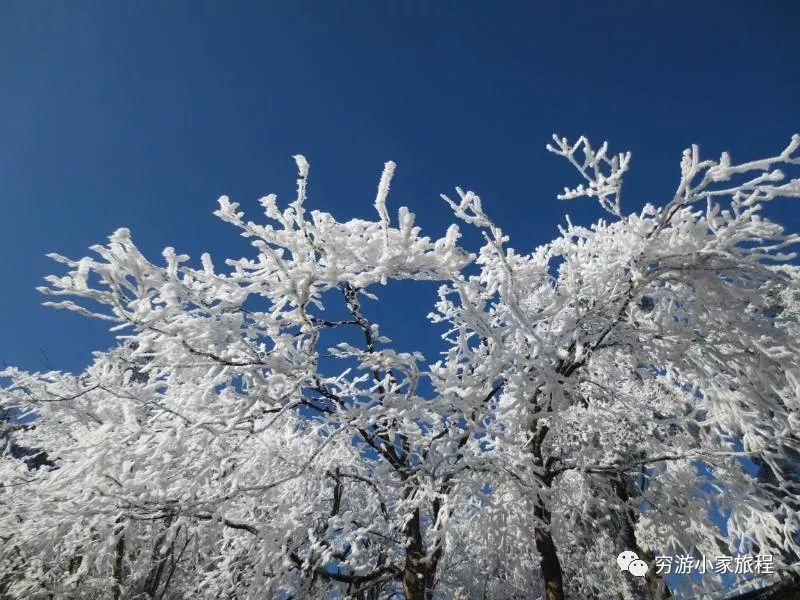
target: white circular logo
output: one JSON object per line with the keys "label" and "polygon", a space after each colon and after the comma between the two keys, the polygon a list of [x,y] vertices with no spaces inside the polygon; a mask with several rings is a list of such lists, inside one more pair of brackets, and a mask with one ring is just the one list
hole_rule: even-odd
{"label": "white circular logo", "polygon": [[638,577],[644,577],[648,570],[648,566],[646,562],[640,559],[637,559],[630,562],[628,570],[633,576]]}
{"label": "white circular logo", "polygon": [[626,550],[618,555],[617,559],[617,563],[621,571],[627,571],[631,562],[639,559],[638,555],[634,551]]}

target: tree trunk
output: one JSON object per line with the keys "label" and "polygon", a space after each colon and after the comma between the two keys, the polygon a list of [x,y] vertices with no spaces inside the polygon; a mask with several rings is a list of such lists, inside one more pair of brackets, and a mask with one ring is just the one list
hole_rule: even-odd
{"label": "tree trunk", "polygon": [[634,527],[636,515],[628,506],[630,495],[625,477],[620,476],[611,481],[616,494],[622,502],[620,510],[621,522],[620,539],[624,547],[619,550],[632,550],[643,560],[648,563],[649,568],[643,582],[637,578],[630,578],[631,591],[639,598],[646,600],[666,600],[672,596],[663,576],[657,573],[654,562],[655,557],[652,552],[642,550],[638,545],[635,534]]}
{"label": "tree trunk", "polygon": [[405,528],[407,540],[406,556],[403,574],[403,587],[406,600],[426,600],[426,568],[422,538],[420,531],[420,512],[417,507]]}
{"label": "tree trunk", "polygon": [[114,580],[113,599],[118,600],[121,594],[123,585],[123,572],[125,548],[125,539],[124,532],[120,532],[120,536],[115,547],[115,554],[113,566],[113,571],[112,575]]}
{"label": "tree trunk", "polygon": [[535,528],[534,534],[536,547],[540,557],[540,566],[545,588],[544,600],[565,600],[562,572],[556,548],[549,527],[551,519],[551,513],[541,505],[535,509],[535,515],[543,525]]}
{"label": "tree trunk", "polygon": [[[544,498],[540,494],[534,511],[534,515],[538,522],[534,530],[535,544],[540,557],[540,566],[545,588],[544,600],[565,600],[562,570],[556,548],[551,532],[551,512],[546,506]],[[550,461],[545,459],[542,446],[549,429],[546,425],[541,425],[535,419],[531,424],[530,428],[532,435],[529,448],[534,458],[536,465],[546,473],[542,480],[548,488],[553,479],[549,474]]]}

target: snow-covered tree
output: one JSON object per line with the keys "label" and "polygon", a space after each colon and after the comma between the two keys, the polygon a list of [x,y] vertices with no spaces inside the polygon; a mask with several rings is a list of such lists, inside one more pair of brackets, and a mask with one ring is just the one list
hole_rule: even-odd
{"label": "snow-covered tree", "polygon": [[[307,162],[298,155],[297,197],[281,211],[274,195],[261,199],[267,224],[248,221],[225,196],[216,214],[250,239],[255,252],[218,268],[206,253],[197,267],[170,247],[163,251],[164,265],[152,264],[136,247],[128,230],[119,228],[90,258],[51,257],[67,266],[67,275],[47,277],[50,305],[108,321],[119,334],[119,346],[99,353],[82,373],[3,371],[0,407],[35,414],[34,422],[10,432],[0,462],[0,596],[11,598],[332,598],[425,600],[435,598],[664,598],[670,593],[653,568],[642,582],[619,572],[614,557],[630,548],[652,564],[656,553],[713,554],[747,552],[773,555],[776,571],[794,569],[799,545],[800,359],[799,274],[791,248],[800,241],[760,213],[776,197],[800,197],[800,182],[779,171],[800,164],[798,136],[776,157],[737,164],[725,153],[718,161],[701,160],[696,146],[684,152],[678,189],[659,207],[648,204],[629,215],[621,207],[621,189],[631,156],[556,137],[550,150],[570,161],[587,181],[561,198],[593,197],[611,216],[588,227],[566,222],[557,238],[527,254],[515,250],[472,191],[447,200],[458,222],[481,231],[485,243],[472,251],[461,247],[458,224],[436,241],[424,236],[406,207],[391,217],[386,202],[395,165],[387,162],[375,196],[376,221],[337,221],[331,214],[306,210]],[[446,328],[443,359],[430,363],[414,348],[396,348],[369,317],[368,305],[400,279],[441,281],[430,321]],[[49,461],[34,468],[9,448],[41,448]],[[724,581],[712,574],[685,583],[700,592],[721,589]]]}

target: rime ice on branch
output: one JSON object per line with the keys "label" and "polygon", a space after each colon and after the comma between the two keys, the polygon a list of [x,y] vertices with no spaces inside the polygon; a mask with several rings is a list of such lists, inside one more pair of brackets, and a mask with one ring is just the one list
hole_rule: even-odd
{"label": "rime ice on branch", "polygon": [[[47,278],[48,305],[107,320],[119,334],[117,347],[99,353],[82,373],[3,371],[2,414],[36,414],[26,426],[4,427],[0,474],[0,593],[3,597],[138,598],[409,598],[615,598],[622,588],[634,597],[663,598],[668,592],[653,568],[639,588],[617,570],[614,557],[626,548],[651,561],[656,554],[772,554],[777,572],[789,573],[798,560],[800,476],[800,276],[793,252],[800,238],[760,214],[773,199],[800,196],[800,182],[783,174],[800,164],[798,135],[775,157],[738,164],[725,154],[717,161],[701,159],[696,146],[683,153],[680,183],[665,203],[625,215],[620,194],[631,156],[556,137],[549,149],[571,162],[586,181],[559,197],[594,197],[612,218],[587,227],[567,222],[554,240],[528,253],[517,252],[474,193],[457,189],[458,201],[446,198],[457,220],[483,232],[480,248],[464,249],[455,223],[440,239],[425,238],[406,207],[391,216],[387,201],[395,164],[386,163],[374,203],[378,219],[342,221],[306,207],[309,164],[298,155],[297,198],[281,209],[275,196],[263,197],[264,222],[251,222],[224,196],[216,215],[238,229],[254,248],[247,257],[215,262],[205,253],[198,268],[170,247],[156,263],[144,257],[125,228],[78,261],[51,254],[68,272]],[[446,325],[444,357],[430,364],[413,348],[395,348],[370,319],[363,299],[391,293],[397,279],[441,281],[431,322]],[[724,582],[711,575],[688,582],[696,593],[718,591]],[[10,448],[35,448],[48,458],[35,464]],[[337,304],[347,316],[333,320],[322,309]]]}

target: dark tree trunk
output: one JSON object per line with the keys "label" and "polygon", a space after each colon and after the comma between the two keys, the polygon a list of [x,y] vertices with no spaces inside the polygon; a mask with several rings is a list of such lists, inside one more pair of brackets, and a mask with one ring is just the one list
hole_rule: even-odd
{"label": "dark tree trunk", "polygon": [[540,556],[540,566],[544,582],[545,592],[544,600],[565,600],[562,571],[555,544],[550,531],[551,513],[542,506],[538,506],[535,511],[535,515],[542,525],[535,528],[535,540],[536,548]]}
{"label": "dark tree trunk", "polygon": [[[544,600],[565,600],[562,570],[550,528],[552,517],[550,510],[546,506],[544,500],[541,496],[537,500],[537,504],[533,514],[537,520],[537,524],[534,530],[535,544],[540,557],[540,566],[545,588]],[[534,461],[541,470],[545,471],[544,484],[550,486],[552,479],[548,474],[549,461],[544,459],[542,445],[548,431],[548,426],[540,426],[535,420],[530,427],[533,434],[530,444],[530,449],[534,457]]]}
{"label": "dark tree trunk", "polygon": [[124,532],[121,532],[115,548],[115,555],[113,567],[113,573],[114,585],[113,596],[114,600],[118,600],[122,591],[124,558],[125,550],[125,539]]}
{"label": "dark tree trunk", "polygon": [[420,510],[416,508],[406,527],[406,536],[407,540],[406,556],[403,574],[403,587],[406,600],[426,600],[426,568],[422,538],[420,531]]}
{"label": "dark tree trunk", "polygon": [[630,499],[629,485],[623,475],[612,481],[613,490],[622,502],[620,513],[620,540],[624,546],[621,550],[632,550],[643,560],[648,563],[649,568],[643,582],[637,578],[629,578],[633,593],[638,597],[647,600],[664,600],[673,597],[662,575],[657,574],[654,562],[655,557],[652,552],[645,551],[639,547],[635,536],[634,525],[636,518],[635,512],[627,506]]}

